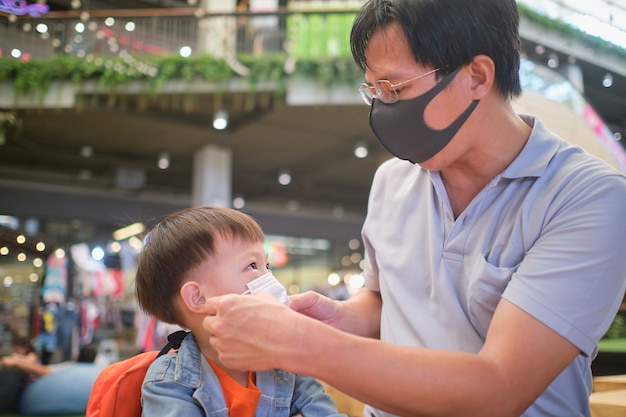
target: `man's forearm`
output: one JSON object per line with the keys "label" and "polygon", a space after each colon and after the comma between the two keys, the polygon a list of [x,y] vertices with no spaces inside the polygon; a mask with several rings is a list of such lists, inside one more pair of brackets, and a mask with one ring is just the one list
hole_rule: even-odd
{"label": "man's forearm", "polygon": [[25,372],[31,374],[38,376],[42,376],[47,375],[50,371],[49,367],[35,362],[25,357],[20,356],[22,355],[13,354],[11,357],[11,364],[12,364],[20,369]]}
{"label": "man's forearm", "polygon": [[[283,357],[279,366],[300,373],[312,375],[362,402],[398,415],[424,416],[475,415],[485,416],[490,415],[509,416],[505,410],[507,402],[497,398],[497,393],[505,391],[495,375],[494,366],[478,356],[465,353],[434,351],[387,344],[374,340],[347,334],[320,323],[311,323],[313,327],[324,326],[324,330],[299,326],[300,330],[317,336]],[[485,409],[496,414],[485,413]],[[494,389],[499,385],[502,390]]]}
{"label": "man's forearm", "polygon": [[340,329],[359,336],[374,338],[379,338],[380,334],[381,301],[380,294],[364,287],[346,301],[340,303],[341,315],[342,316]]}
{"label": "man's forearm", "polygon": [[313,376],[326,382],[356,399],[397,415],[426,416],[520,416],[579,353],[578,348],[547,326],[514,305],[503,300],[495,314],[484,348],[478,353],[438,350],[390,344],[346,333],[308,317],[297,317],[298,321],[289,326],[296,333],[292,339],[296,341],[277,358],[277,367]]}

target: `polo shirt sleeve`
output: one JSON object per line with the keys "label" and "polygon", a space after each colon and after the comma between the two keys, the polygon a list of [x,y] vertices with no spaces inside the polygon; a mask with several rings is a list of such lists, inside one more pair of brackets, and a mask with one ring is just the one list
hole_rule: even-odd
{"label": "polo shirt sleeve", "polygon": [[560,179],[557,174],[544,180],[560,185],[558,192],[545,192],[536,196],[536,203],[540,206],[549,208],[542,217],[525,219],[530,223],[537,222],[542,231],[523,258],[502,296],[557,332],[579,348],[583,354],[593,358],[596,354],[597,342],[607,331],[622,300],[626,289],[626,223],[623,219],[626,207],[626,179],[617,172],[610,172],[582,165],[576,174]]}

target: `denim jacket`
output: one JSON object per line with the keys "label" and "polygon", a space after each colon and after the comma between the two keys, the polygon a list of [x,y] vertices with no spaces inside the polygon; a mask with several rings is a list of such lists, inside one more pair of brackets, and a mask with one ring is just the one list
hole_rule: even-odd
{"label": "denim jacket", "polygon": [[[191,332],[184,339],[178,352],[166,354],[159,357],[152,363],[147,372],[142,387],[142,417],[190,417],[194,416],[229,417],[229,413],[218,378],[197,345]],[[256,373],[256,385],[262,392],[254,417],[288,417],[300,412],[305,417],[347,416],[339,414],[333,401],[325,392],[320,383],[313,378],[278,370],[260,372]]]}

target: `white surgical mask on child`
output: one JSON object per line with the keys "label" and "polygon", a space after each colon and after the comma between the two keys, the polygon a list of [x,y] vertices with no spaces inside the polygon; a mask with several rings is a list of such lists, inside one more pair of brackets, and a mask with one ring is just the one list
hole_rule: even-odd
{"label": "white surgical mask on child", "polygon": [[242,294],[252,294],[263,291],[268,293],[276,298],[280,301],[289,306],[289,302],[286,289],[273,275],[271,271],[246,284],[249,289]]}

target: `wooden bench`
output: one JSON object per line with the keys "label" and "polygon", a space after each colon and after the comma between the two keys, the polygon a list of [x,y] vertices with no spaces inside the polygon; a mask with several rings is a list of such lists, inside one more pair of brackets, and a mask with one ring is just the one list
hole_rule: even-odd
{"label": "wooden bench", "polygon": [[593,382],[593,392],[600,392],[614,390],[621,390],[626,389],[626,375],[610,375],[608,376],[600,376],[594,377]]}
{"label": "wooden bench", "polygon": [[[594,377],[594,391],[590,397],[590,402],[592,417],[626,417],[626,375],[614,375],[610,376]],[[333,398],[340,412],[344,413],[351,417],[362,417],[364,404],[329,385],[320,381],[325,388],[326,392]]]}
{"label": "wooden bench", "polygon": [[626,416],[626,389],[619,390],[615,390],[595,392],[590,395],[590,404],[592,417],[622,417]]}

